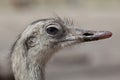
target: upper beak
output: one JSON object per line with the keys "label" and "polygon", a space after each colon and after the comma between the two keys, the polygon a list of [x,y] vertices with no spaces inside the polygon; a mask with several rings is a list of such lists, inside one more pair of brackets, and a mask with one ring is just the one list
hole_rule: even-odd
{"label": "upper beak", "polygon": [[113,34],[109,31],[99,31],[87,30],[75,29],[75,32],[77,40],[80,40],[82,42],[94,41],[103,39],[110,38],[112,35]]}

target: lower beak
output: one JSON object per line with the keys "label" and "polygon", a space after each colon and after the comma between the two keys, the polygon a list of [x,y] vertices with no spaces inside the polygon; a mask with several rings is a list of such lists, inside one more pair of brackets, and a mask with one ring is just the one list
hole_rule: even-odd
{"label": "lower beak", "polygon": [[94,41],[103,39],[110,38],[112,35],[113,34],[109,31],[98,31],[86,30],[82,30],[76,29],[77,34],[80,40],[82,40],[82,42]]}

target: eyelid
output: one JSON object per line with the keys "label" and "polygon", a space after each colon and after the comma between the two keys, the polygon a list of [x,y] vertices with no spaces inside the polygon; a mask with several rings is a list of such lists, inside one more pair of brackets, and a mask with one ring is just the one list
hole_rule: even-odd
{"label": "eyelid", "polygon": [[61,28],[60,24],[56,24],[58,23],[54,24],[56,23],[52,24],[48,24],[50,25],[46,26],[46,29],[50,27],[54,27],[58,29],[59,31],[62,30],[62,26]]}
{"label": "eyelid", "polygon": [[50,23],[44,26],[46,26],[47,27],[52,25],[55,26],[60,26],[60,24],[56,23]]}

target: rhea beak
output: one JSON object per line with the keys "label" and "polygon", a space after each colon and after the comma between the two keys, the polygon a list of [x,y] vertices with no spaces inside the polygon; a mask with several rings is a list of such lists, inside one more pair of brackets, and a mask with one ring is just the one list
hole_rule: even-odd
{"label": "rhea beak", "polygon": [[79,39],[83,42],[94,41],[104,39],[109,38],[113,35],[112,34],[110,31],[99,31],[87,30],[75,29],[76,34],[78,39]]}
{"label": "rhea beak", "polygon": [[86,42],[99,40],[109,38],[113,35],[112,34],[110,31],[98,31],[88,30],[84,30],[76,28],[73,30],[70,31],[72,32],[71,37],[69,36],[67,40],[70,41],[74,41],[77,42],[75,41],[80,42]]}

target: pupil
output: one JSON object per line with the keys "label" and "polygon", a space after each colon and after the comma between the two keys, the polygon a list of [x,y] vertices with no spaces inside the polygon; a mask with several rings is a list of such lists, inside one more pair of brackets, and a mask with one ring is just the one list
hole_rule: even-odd
{"label": "pupil", "polygon": [[54,27],[51,27],[47,28],[47,33],[51,35],[54,35],[58,33],[58,29]]}

